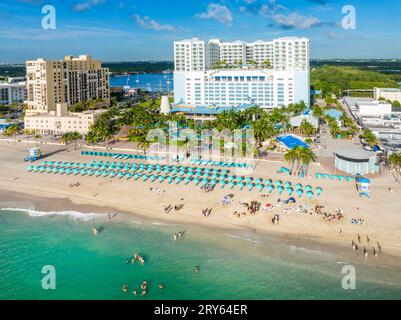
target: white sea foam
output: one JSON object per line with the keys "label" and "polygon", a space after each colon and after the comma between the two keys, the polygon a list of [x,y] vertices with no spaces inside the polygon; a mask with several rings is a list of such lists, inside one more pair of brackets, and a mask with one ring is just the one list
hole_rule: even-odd
{"label": "white sea foam", "polygon": [[292,245],[290,245],[289,248],[292,253],[296,252],[300,252],[304,254],[318,256],[324,258],[332,258],[334,255],[328,252],[327,252],[320,250],[316,250],[308,249],[303,247],[299,247]]}
{"label": "white sea foam", "polygon": [[93,213],[84,213],[76,211],[41,211],[33,209],[17,208],[0,208],[0,211],[13,211],[22,212],[27,214],[32,217],[58,216],[67,216],[74,220],[87,221],[93,220],[97,218],[103,218],[107,216],[105,214]]}
{"label": "white sea foam", "polygon": [[231,238],[241,239],[241,237],[236,235],[226,234],[222,234],[224,235]]}
{"label": "white sea foam", "polygon": [[173,226],[176,224],[172,224],[157,222],[152,222],[152,225],[159,226]]}

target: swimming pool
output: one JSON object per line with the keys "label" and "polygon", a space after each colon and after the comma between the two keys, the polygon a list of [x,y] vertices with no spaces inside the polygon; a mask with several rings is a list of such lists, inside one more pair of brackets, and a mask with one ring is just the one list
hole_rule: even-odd
{"label": "swimming pool", "polygon": [[281,142],[286,148],[291,149],[295,149],[293,148],[300,147],[309,148],[308,144],[307,144],[301,140],[291,135],[289,135],[285,136],[277,137],[277,141]]}

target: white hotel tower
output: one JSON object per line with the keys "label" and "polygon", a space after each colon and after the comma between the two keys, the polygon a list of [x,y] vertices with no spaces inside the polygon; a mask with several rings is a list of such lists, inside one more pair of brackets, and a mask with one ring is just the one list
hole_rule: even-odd
{"label": "white hotel tower", "polygon": [[174,42],[174,59],[175,63],[174,82],[174,98],[176,104],[201,105],[224,107],[254,103],[263,108],[269,109],[303,101],[309,106],[310,92],[309,40],[305,38],[291,37],[286,37],[267,42],[261,40],[250,43],[240,41],[228,42],[222,42],[216,38],[206,42],[197,38]]}

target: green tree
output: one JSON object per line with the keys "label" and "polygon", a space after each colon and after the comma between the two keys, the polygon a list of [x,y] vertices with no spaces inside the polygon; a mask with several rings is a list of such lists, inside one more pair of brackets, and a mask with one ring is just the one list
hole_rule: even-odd
{"label": "green tree", "polygon": [[70,135],[71,142],[74,142],[74,150],[78,149],[77,148],[77,142],[82,139],[82,135],[78,132],[72,132]]}
{"label": "green tree", "polygon": [[138,137],[138,148],[140,148],[144,153],[146,156],[146,153],[149,147],[150,147],[150,143],[145,135],[142,135]]}
{"label": "green tree", "polygon": [[308,136],[308,137],[314,134],[315,133],[315,129],[313,125],[305,119],[301,122],[299,129],[301,133]]}
{"label": "green tree", "polygon": [[88,144],[92,145],[93,151],[95,148],[95,144],[99,142],[99,138],[98,137],[95,133],[96,132],[91,131],[85,136],[85,140]]}
{"label": "green tree", "polygon": [[293,174],[293,170],[296,162],[297,163],[298,162],[300,158],[298,150],[294,149],[289,149],[284,155],[284,161],[289,164],[291,165],[291,175]]}
{"label": "green tree", "polygon": [[66,145],[66,151],[69,152],[69,147],[68,149],[69,144],[72,140],[71,133],[67,132],[68,133],[63,133],[61,137],[60,142]]}
{"label": "green tree", "polygon": [[365,129],[362,135],[362,136],[365,140],[367,144],[371,147],[373,147],[379,143],[377,138],[370,129]]}
{"label": "green tree", "polygon": [[391,169],[395,171],[397,177],[395,177],[397,181],[399,180],[396,178],[400,176],[401,166],[401,153],[394,153],[389,156],[388,161],[390,168]]}
{"label": "green tree", "polygon": [[14,124],[15,125],[8,126],[4,131],[4,135],[10,138],[15,138],[16,134],[19,132],[19,128],[18,125]]}

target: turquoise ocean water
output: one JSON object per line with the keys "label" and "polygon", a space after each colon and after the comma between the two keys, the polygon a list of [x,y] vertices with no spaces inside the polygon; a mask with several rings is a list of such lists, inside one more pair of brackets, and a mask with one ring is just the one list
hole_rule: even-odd
{"label": "turquoise ocean water", "polygon": [[[401,299],[400,270],[381,267],[366,266],[362,262],[356,266],[357,274],[357,290],[343,290],[341,286],[342,268],[346,261],[341,261],[336,255],[287,244],[275,238],[248,232],[211,231],[200,227],[172,225],[143,220],[110,223],[101,215],[84,216],[76,212],[52,214],[34,211],[2,209],[0,213],[0,299]],[[56,290],[43,290],[41,286],[42,268],[45,264],[56,267]],[[150,285],[147,297],[136,297],[131,293],[134,288],[139,289],[140,283],[146,279]],[[147,261],[144,266],[126,263],[126,259],[136,252],[141,252]],[[104,230],[96,237],[91,234],[93,224],[105,226]],[[172,234],[186,229],[184,238],[173,242]],[[129,293],[123,293],[121,289],[124,283],[129,284]],[[163,291],[156,287],[161,281],[166,285]],[[200,265],[200,273],[194,272],[194,265]]]}

